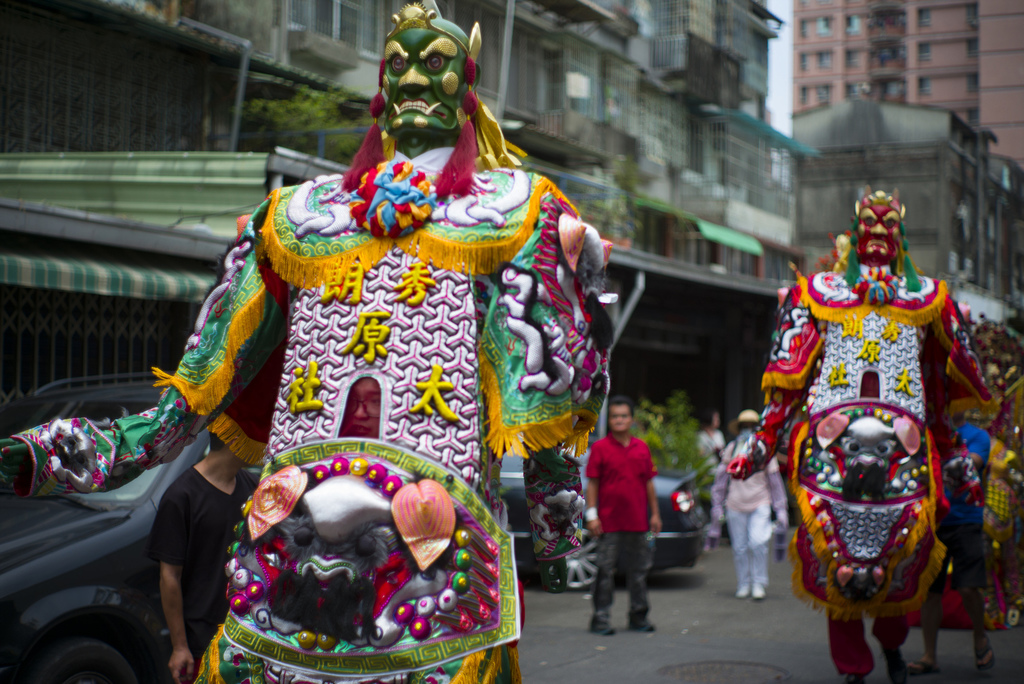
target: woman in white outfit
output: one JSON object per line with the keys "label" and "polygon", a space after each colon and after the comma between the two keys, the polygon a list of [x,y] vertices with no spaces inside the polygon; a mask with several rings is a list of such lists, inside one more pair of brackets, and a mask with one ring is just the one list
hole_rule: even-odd
{"label": "woman in white outfit", "polygon": [[[744,443],[760,421],[759,413],[749,409],[741,412],[735,423],[739,436],[725,447],[712,488],[711,524],[708,531],[708,548],[714,548],[720,538],[723,513],[728,525],[737,578],[736,598],[761,600],[765,598],[768,581],[768,550],[773,530],[784,533],[788,525],[788,504],[781,475],[776,460],[772,458],[767,468],[744,480],[735,480],[725,471],[738,445]],[[774,509],[776,521],[773,529],[771,515]]]}

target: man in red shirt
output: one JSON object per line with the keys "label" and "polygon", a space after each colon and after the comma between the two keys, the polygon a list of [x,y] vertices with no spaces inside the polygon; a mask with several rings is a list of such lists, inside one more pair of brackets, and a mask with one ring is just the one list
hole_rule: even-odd
{"label": "man in red shirt", "polygon": [[585,514],[587,529],[598,541],[597,561],[598,573],[594,589],[594,612],[589,631],[603,635],[612,635],[616,631],[610,626],[609,615],[613,599],[614,575],[620,550],[624,552],[627,560],[627,582],[630,594],[629,630],[653,633],[655,627],[647,620],[648,606],[646,578],[651,564],[651,548],[646,539],[648,530],[655,535],[660,532],[662,525],[652,478],[655,472],[650,451],[645,443],[629,433],[633,422],[633,400],[621,395],[609,399],[608,421],[610,434],[593,444],[586,470],[588,480],[586,492],[587,509]]}

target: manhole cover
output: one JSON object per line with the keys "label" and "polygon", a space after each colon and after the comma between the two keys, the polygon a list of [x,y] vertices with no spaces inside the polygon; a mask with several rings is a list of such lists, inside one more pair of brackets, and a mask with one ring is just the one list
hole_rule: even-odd
{"label": "manhole cover", "polygon": [[737,661],[703,661],[699,662],[667,666],[658,670],[658,674],[686,684],[707,684],[711,683],[730,684],[762,684],[790,679],[791,673],[781,668],[766,664]]}

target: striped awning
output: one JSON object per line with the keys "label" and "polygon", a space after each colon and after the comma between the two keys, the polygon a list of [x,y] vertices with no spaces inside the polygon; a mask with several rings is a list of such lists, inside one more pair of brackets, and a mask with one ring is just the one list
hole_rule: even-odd
{"label": "striped awning", "polygon": [[63,244],[60,250],[47,251],[41,247],[19,245],[0,248],[0,284],[146,299],[193,301],[200,302],[214,281],[213,270],[196,263],[155,254],[123,252],[85,245],[67,249]]}

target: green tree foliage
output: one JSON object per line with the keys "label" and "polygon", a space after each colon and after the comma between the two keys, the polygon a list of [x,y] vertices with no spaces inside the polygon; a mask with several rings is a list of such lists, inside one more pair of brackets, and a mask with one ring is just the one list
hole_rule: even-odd
{"label": "green tree foliage", "polygon": [[[270,151],[276,146],[282,146],[309,154],[317,154],[317,136],[313,134],[299,137],[274,135],[281,131],[314,131],[324,129],[359,127],[369,126],[372,122],[368,111],[353,107],[355,98],[349,91],[341,89],[322,91],[303,86],[289,99],[249,99],[243,104],[242,131],[267,133],[265,137],[251,138],[240,141],[240,149],[247,151]],[[348,164],[360,146],[364,133],[327,135],[324,157],[331,160]]]}
{"label": "green tree foliage", "polygon": [[702,455],[698,446],[699,421],[692,415],[693,407],[685,391],[677,389],[664,404],[657,404],[645,399],[640,400],[636,408],[634,419],[634,434],[647,443],[658,470],[697,471],[697,484],[703,494],[708,489],[714,477],[713,468]]}

